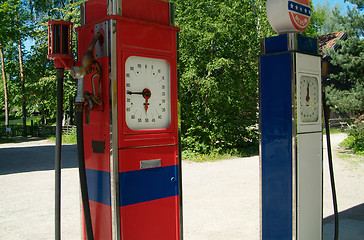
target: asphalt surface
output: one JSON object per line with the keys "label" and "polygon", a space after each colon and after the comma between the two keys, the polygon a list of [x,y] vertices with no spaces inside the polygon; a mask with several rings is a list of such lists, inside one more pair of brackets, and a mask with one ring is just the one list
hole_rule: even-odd
{"label": "asphalt surface", "polygon": [[[189,162],[184,161],[182,165],[183,181],[184,240],[222,240],[259,239],[259,156],[248,158],[242,158],[203,163]],[[0,240],[23,239],[54,239],[54,143],[44,140],[34,140],[12,144],[0,144]],[[363,189],[364,175],[364,158],[346,154],[339,158],[338,144],[345,138],[345,134],[336,134],[331,137],[334,150],[334,164],[340,215],[340,240],[364,240],[364,193]],[[62,239],[81,239],[79,186],[76,153],[76,147],[72,145],[67,145],[62,147]],[[333,215],[331,193],[326,156],[324,162],[324,195],[323,224],[324,240],[333,240]]]}

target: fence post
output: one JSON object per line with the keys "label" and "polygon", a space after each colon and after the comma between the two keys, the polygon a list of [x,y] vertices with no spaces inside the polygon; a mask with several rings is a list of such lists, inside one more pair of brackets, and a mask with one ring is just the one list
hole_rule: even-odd
{"label": "fence post", "polygon": [[33,135],[34,129],[33,120],[31,120],[31,124],[30,133],[31,137],[35,137]]}

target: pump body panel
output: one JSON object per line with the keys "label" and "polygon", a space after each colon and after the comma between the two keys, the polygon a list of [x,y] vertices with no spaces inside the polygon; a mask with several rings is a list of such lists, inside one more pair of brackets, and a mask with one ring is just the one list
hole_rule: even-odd
{"label": "pump body panel", "polygon": [[291,240],[322,239],[322,127],[321,104],[321,68],[317,40],[292,33],[262,39],[260,62],[260,148],[261,184],[260,188],[261,200],[261,239]]}
{"label": "pump body panel", "polygon": [[[82,15],[84,25],[77,29],[79,42],[78,55],[83,56],[88,49],[88,45],[97,32],[101,32],[104,38],[102,42],[96,43],[95,50],[95,59],[100,65],[102,70],[101,78],[87,74],[85,78],[85,91],[97,95],[101,85],[100,97],[102,105],[89,104],[86,100],[84,128],[84,141],[86,169],[92,220],[95,239],[121,239],[125,240],[150,239],[166,240],[181,239],[181,190],[177,106],[177,33],[178,29],[171,24],[172,8],[168,2],[151,0],[127,1],[111,1],[91,0],[83,4]],[[145,80],[145,74],[134,78],[137,86],[154,81],[145,89],[149,90],[149,95],[143,95],[141,91],[129,88],[129,84],[134,84],[130,78],[130,59],[145,61],[137,64],[136,68],[143,64],[143,74],[149,72],[151,77]],[[143,110],[130,115],[129,111],[138,108]],[[155,68],[159,63],[164,63],[165,67]],[[164,70],[163,79],[157,79]],[[131,98],[136,99],[131,106]],[[165,121],[164,125],[159,123]]]}

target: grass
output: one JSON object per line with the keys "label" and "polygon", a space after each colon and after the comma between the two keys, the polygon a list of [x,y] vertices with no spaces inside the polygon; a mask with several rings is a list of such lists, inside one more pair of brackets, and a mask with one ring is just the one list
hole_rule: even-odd
{"label": "grass", "polygon": [[225,151],[223,153],[219,152],[214,152],[207,154],[202,154],[187,150],[182,151],[182,160],[186,161],[201,162],[211,162],[223,160],[236,158],[245,157],[255,156],[259,154],[259,149],[257,144],[252,144],[244,148],[236,149],[236,148]]}
{"label": "grass", "polygon": [[348,151],[352,152],[352,155],[364,156],[364,151],[360,151],[360,150],[353,149],[353,144],[355,143],[356,139],[352,136],[348,136],[341,144],[340,142],[340,147],[341,147]]}
{"label": "grass", "polygon": [[349,163],[352,168],[356,168],[363,164],[364,164],[364,159],[363,155],[354,154],[354,153],[349,150],[350,151],[347,151],[343,150],[345,151],[339,152],[338,156],[345,161]]}
{"label": "grass", "polygon": [[363,125],[358,125],[360,126],[356,126],[348,130],[348,137],[339,145],[342,147],[346,149],[349,149],[355,153],[355,155],[364,156],[364,129]]}
{"label": "grass", "polygon": [[[259,153],[258,145],[257,147],[253,145],[249,147],[244,149],[235,149],[231,150],[226,153],[213,153],[215,152],[208,154],[200,154],[186,150],[185,149],[182,153],[182,160],[186,161],[201,162],[211,162],[241,157],[248,157],[256,155],[260,154]],[[330,130],[330,134],[346,133],[345,129],[337,128],[331,128]],[[327,134],[326,133],[324,128],[323,134]]]}
{"label": "grass", "polygon": [[183,151],[182,154],[182,160],[186,161],[201,162],[210,162],[219,161],[221,160],[234,158],[237,157],[230,154],[221,154],[217,153],[205,154],[200,154],[192,153],[188,151]]}
{"label": "grass", "polygon": [[[345,129],[337,128],[330,128],[330,134],[345,133],[346,133],[346,130]],[[326,134],[326,130],[324,127],[323,132],[324,136]]]}
{"label": "grass", "polygon": [[[35,122],[41,119],[41,116],[29,116],[31,117],[27,117],[26,120],[27,121],[26,124],[30,126],[31,124],[32,119],[34,123]],[[17,118],[19,119],[11,119],[9,120],[9,124],[12,125],[23,124],[23,122],[22,118]]]}
{"label": "grass", "polygon": [[[77,144],[77,136],[76,129],[75,127],[67,131],[63,132],[62,137],[62,144]],[[54,136],[52,136],[48,139],[55,142],[56,141],[56,137]]]}

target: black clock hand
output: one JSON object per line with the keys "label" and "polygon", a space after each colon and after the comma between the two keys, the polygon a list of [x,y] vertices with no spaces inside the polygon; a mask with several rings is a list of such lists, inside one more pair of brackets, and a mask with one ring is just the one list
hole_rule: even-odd
{"label": "black clock hand", "polygon": [[131,95],[134,94],[138,94],[143,95],[143,97],[147,99],[148,97],[149,99],[151,95],[151,91],[150,90],[146,88],[147,89],[145,89],[141,92],[133,92],[129,90],[128,89],[127,94]]}
{"label": "black clock hand", "polygon": [[149,103],[148,102],[148,101],[151,96],[151,91],[149,89],[145,88],[142,92],[137,92],[127,91],[127,94],[131,95],[134,94],[139,94],[143,96],[145,98],[146,102],[144,104],[145,108],[145,112],[147,112]]}
{"label": "black clock hand", "polygon": [[133,92],[128,90],[127,93],[127,94],[131,95],[134,94],[138,94],[142,95],[145,93],[141,92]]}

